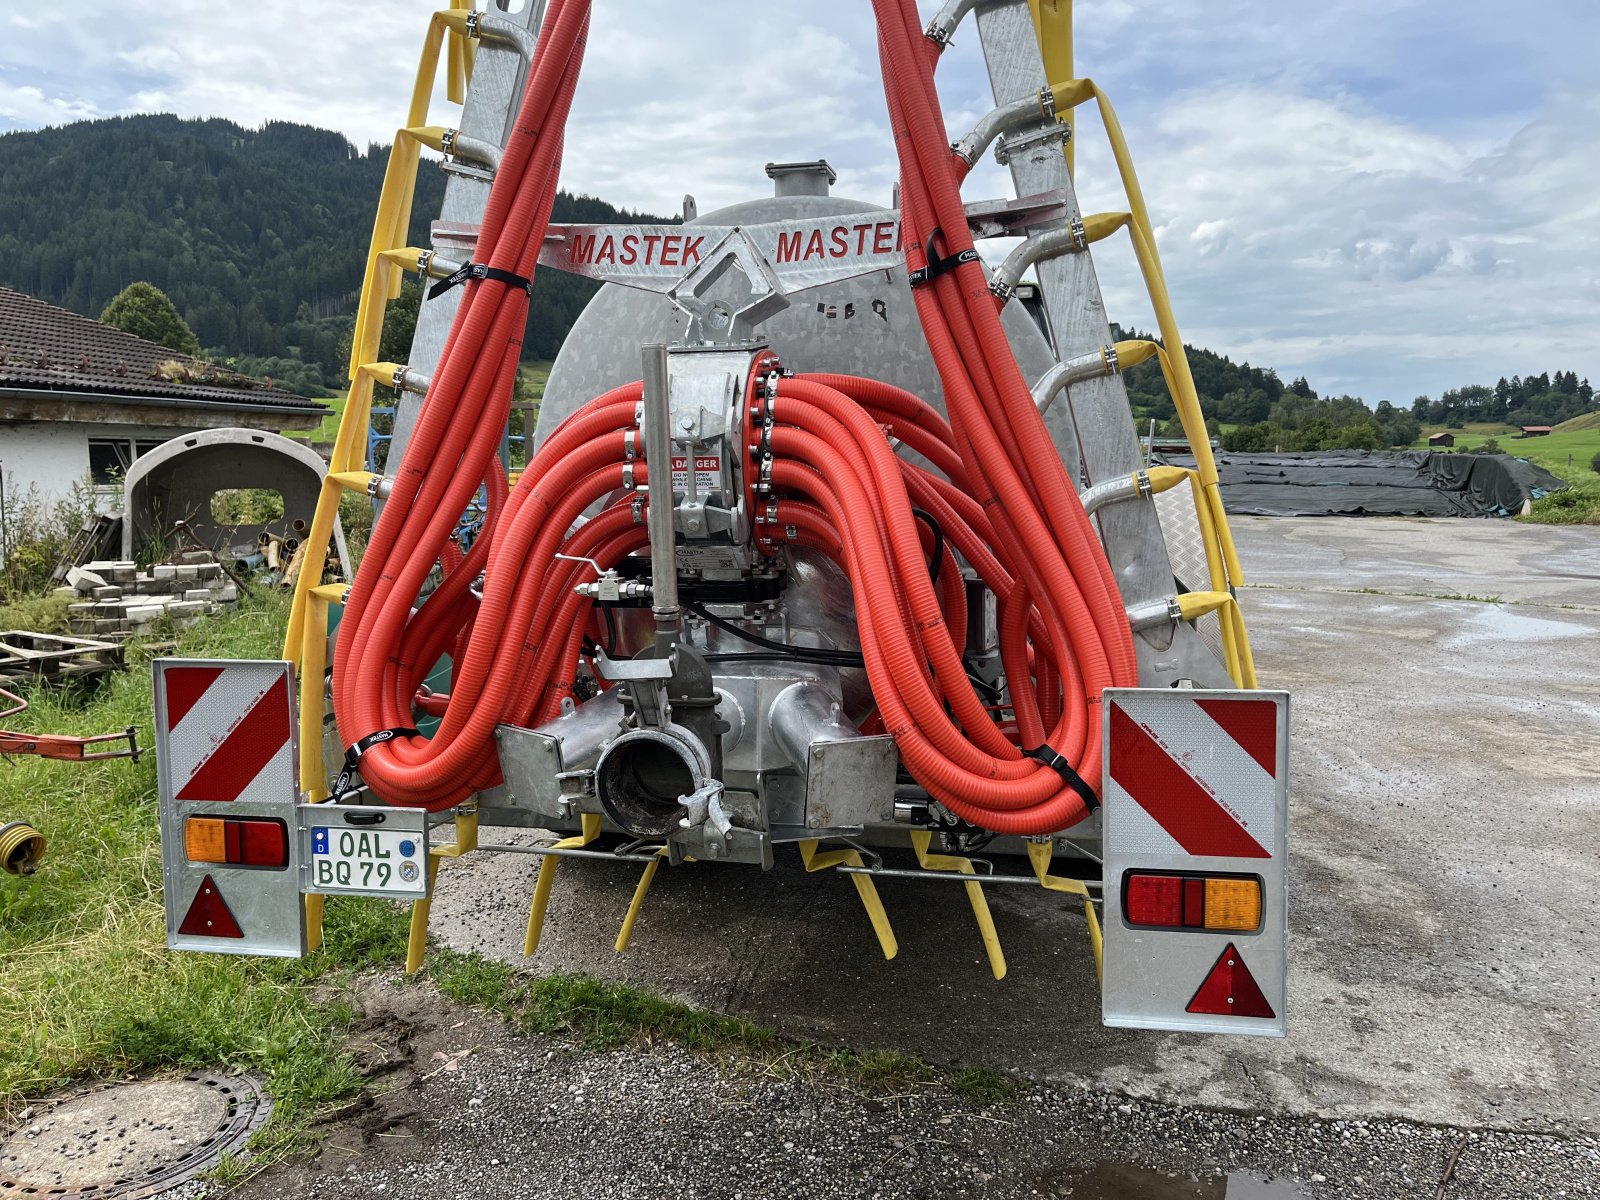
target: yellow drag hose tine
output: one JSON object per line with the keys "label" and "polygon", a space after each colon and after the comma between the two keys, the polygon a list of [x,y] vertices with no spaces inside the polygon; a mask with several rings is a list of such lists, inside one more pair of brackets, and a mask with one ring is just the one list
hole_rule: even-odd
{"label": "yellow drag hose tine", "polygon": [[307,953],[316,951],[321,945],[323,934],[323,920],[325,905],[325,897],[320,894],[308,894],[303,897],[307,924]]}
{"label": "yellow drag hose tine", "polygon": [[[881,949],[886,959],[892,960],[898,954],[898,942],[874,881],[867,875],[851,874],[850,878],[877,937]],[[797,843],[807,873],[834,868],[841,865],[864,867],[864,862],[859,852],[852,848],[843,848],[819,854],[817,840],[809,839]]]}
{"label": "yellow drag hose tine", "polygon": [[1079,896],[1083,902],[1092,950],[1099,980],[1103,985],[1103,935],[1089,890],[1083,882],[1073,878],[1051,875],[1048,870],[1053,853],[1053,846],[1047,841],[1029,841],[1027,845],[1027,854],[1040,884],[1047,890]]}
{"label": "yellow drag hose tine", "polygon": [[615,951],[619,953],[625,952],[629,944],[635,923],[660,865],[662,855],[667,852],[664,847],[646,866],[635,889],[614,945]]}
{"label": "yellow drag hose tine", "polygon": [[[559,859],[554,856],[543,856],[530,910],[523,951],[524,955],[530,956],[535,953],[539,944],[547,914],[549,899],[555,880]],[[581,833],[558,841],[553,848],[558,849],[582,848],[598,838],[601,828],[601,819],[597,814],[580,813]]]}
{"label": "yellow drag hose tine", "polygon": [[437,852],[429,852],[427,869],[429,896],[412,903],[406,962],[406,974],[413,974],[422,966],[425,956],[429,921],[431,913],[431,894],[436,882],[440,858]]}
{"label": "yellow drag hose tine", "polygon": [[[996,928],[981,885],[974,881],[965,886],[995,980],[1003,979],[1008,969]],[[970,860],[959,856],[929,853],[932,833],[925,830],[914,830],[909,836],[922,868],[937,871],[952,871],[967,875],[976,875],[975,870]]]}

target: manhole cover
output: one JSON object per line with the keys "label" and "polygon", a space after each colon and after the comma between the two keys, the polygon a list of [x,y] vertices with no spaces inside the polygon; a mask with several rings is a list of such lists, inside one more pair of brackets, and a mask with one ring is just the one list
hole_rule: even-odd
{"label": "manhole cover", "polygon": [[224,1152],[236,1149],[269,1117],[270,1101],[257,1081],[250,1077],[195,1073],[176,1079],[107,1085],[41,1102],[24,1124],[11,1131],[0,1145],[0,1198],[93,1197],[146,1198],[191,1178],[216,1162]]}

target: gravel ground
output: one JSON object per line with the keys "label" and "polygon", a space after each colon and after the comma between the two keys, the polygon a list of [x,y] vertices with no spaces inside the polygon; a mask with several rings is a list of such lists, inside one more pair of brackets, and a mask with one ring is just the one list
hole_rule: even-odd
{"label": "gravel ground", "polygon": [[[240,1197],[436,1199],[443,1179],[455,1197],[672,1197],[744,1200],[786,1197],[1110,1197],[1342,1198],[1353,1200],[1600,1197],[1600,1139],[1461,1130],[1390,1120],[1286,1118],[1160,1104],[1087,1087],[1029,1087],[1014,1100],[978,1106],[934,1085],[894,1095],[865,1093],[829,1074],[790,1077],[761,1063],[698,1055],[670,1046],[590,1053],[563,1039],[517,1035],[498,1018],[469,1013],[421,988],[382,988],[368,1002],[377,1014],[359,1036],[391,1048],[376,1054],[375,1096],[333,1128],[314,1159],[277,1167],[247,1184]],[[1438,1190],[1452,1155],[1457,1159],[1451,1182]]]}

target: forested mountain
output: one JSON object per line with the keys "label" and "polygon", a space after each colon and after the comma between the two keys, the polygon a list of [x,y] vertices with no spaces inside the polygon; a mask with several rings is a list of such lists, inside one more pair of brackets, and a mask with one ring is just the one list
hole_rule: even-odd
{"label": "forested mountain", "polygon": [[[0,135],[0,283],[94,317],[129,282],[148,280],[170,296],[207,351],[255,374],[271,375],[287,388],[342,387],[339,345],[354,315],[376,205],[388,159],[387,145],[358,149],[338,133],[278,121],[253,131],[227,121],[141,115]],[[540,273],[524,352],[531,358],[552,357],[570,323],[595,289],[589,282],[551,271]],[[426,162],[419,176],[410,241],[423,245],[429,221],[439,210],[445,176]],[[636,219],[601,201],[562,193],[555,205],[558,220]]]}

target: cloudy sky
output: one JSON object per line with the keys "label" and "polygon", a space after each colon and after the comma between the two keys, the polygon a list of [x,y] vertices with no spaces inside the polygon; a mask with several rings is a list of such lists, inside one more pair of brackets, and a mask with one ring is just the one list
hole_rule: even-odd
{"label": "cloudy sky", "polygon": [[[1279,0],[1078,0],[1079,71],[1097,79],[1116,103],[1140,170],[1186,339],[1376,403],[1516,373],[1571,368],[1600,381],[1600,77],[1600,7],[1591,0]],[[628,206],[670,213],[687,190],[707,209],[765,191],[764,162],[827,157],[841,173],[837,192],[887,204],[894,177],[868,0],[597,1],[588,63],[568,139],[565,185]],[[129,0],[21,6],[0,4],[0,130],[150,110],[229,118],[248,125],[279,117],[339,129],[356,142],[388,141],[404,107],[429,1],[222,4],[215,0]],[[985,78],[969,20],[940,69],[940,88],[955,137],[986,107]],[[1126,243],[1107,243],[1097,252],[1111,313],[1126,324],[1149,324]],[[1086,210],[1123,208],[1094,120],[1080,130],[1079,179]],[[991,161],[968,182],[968,198],[1002,194],[1004,179]]]}

